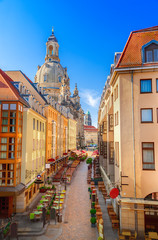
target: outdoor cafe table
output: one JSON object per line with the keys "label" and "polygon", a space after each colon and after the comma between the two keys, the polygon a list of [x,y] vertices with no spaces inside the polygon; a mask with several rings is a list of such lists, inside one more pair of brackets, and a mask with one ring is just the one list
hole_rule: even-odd
{"label": "outdoor cafe table", "polygon": [[54,206],[53,204],[52,208],[58,209],[62,207],[60,206],[61,207],[57,206]]}
{"label": "outdoor cafe table", "polygon": [[54,193],[54,190],[47,190],[47,193]]}
{"label": "outdoor cafe table", "polygon": [[39,207],[41,208],[45,205],[41,204],[36,207]]}
{"label": "outdoor cafe table", "polygon": [[51,197],[53,195],[47,194],[46,193],[45,197]]}
{"label": "outdoor cafe table", "polygon": [[43,199],[43,202],[48,202],[50,200],[46,199]]}
{"label": "outdoor cafe table", "polygon": [[131,236],[131,232],[128,230],[122,230],[122,235],[127,236]]}
{"label": "outdoor cafe table", "polygon": [[56,198],[59,198],[64,199],[64,196],[57,196],[56,194]]}
{"label": "outdoor cafe table", "polygon": [[149,239],[158,239],[158,235],[157,232],[148,232]]}
{"label": "outdoor cafe table", "polygon": [[34,213],[35,215],[39,215],[42,214],[42,211],[35,211]]}
{"label": "outdoor cafe table", "polygon": [[61,201],[58,201],[56,200],[55,199],[54,204],[60,204],[58,203],[62,204],[65,202]]}

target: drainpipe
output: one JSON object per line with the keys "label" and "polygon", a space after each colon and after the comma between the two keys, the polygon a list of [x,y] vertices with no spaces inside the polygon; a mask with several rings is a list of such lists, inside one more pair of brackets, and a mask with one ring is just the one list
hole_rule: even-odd
{"label": "drainpipe", "polygon": [[[136,176],[135,161],[135,140],[134,125],[134,98],[133,83],[133,70],[131,73],[132,92],[132,121],[133,137],[133,162],[134,178],[134,197],[136,200]],[[138,234],[138,226],[137,215],[137,211],[135,211],[135,230]],[[137,209],[137,204],[134,204],[134,209]]]}

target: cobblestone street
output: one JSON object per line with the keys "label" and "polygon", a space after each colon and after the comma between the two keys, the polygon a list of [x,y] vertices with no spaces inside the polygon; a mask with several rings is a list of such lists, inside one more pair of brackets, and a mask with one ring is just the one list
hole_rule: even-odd
{"label": "cobblestone street", "polygon": [[81,163],[76,171],[72,180],[71,185],[68,186],[67,193],[65,208],[63,214],[62,223],[58,223],[55,226],[53,222],[49,225],[45,234],[41,236],[27,237],[19,237],[20,240],[26,240],[24,239],[35,240],[49,240],[47,239],[56,240],[96,240],[98,235],[97,228],[91,228],[90,217],[90,201],[88,192],[87,177],[87,166],[86,162],[81,162]]}
{"label": "cobblestone street", "polygon": [[90,217],[90,202],[89,198],[87,180],[86,182],[87,174],[87,166],[85,162],[84,162],[82,163],[81,163],[75,174],[74,178],[69,188],[69,192],[66,207],[64,221],[62,224],[63,229],[62,232],[61,236],[56,239],[58,240],[96,240],[97,236],[97,229],[95,228],[91,228]]}

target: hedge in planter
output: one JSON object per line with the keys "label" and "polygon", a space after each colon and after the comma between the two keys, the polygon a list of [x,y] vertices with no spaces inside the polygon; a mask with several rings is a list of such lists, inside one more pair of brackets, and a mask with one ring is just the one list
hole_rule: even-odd
{"label": "hedge in planter", "polygon": [[91,227],[95,227],[96,225],[96,218],[95,217],[91,217],[90,222],[91,220]]}
{"label": "hedge in planter", "polygon": [[87,164],[92,164],[92,158],[88,158],[86,161]]}
{"label": "hedge in planter", "polygon": [[91,217],[95,217],[96,211],[97,210],[92,208],[90,211],[91,215]]}
{"label": "hedge in planter", "polygon": [[40,188],[40,192],[43,193],[47,191],[46,187],[44,186]]}
{"label": "hedge in planter", "polygon": [[95,207],[95,202],[92,202],[91,205],[94,210]]}

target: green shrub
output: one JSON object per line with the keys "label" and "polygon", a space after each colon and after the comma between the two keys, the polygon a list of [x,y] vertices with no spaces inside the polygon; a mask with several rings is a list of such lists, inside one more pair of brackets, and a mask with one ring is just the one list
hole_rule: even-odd
{"label": "green shrub", "polygon": [[93,207],[90,211],[91,214],[96,214],[96,209],[93,209]]}
{"label": "green shrub", "polygon": [[50,215],[50,210],[47,210],[47,215]]}
{"label": "green shrub", "polygon": [[95,224],[96,222],[96,218],[95,217],[91,217],[91,219],[90,220],[92,224]]}
{"label": "green shrub", "polygon": [[92,164],[92,158],[88,158],[86,161],[87,164]]}
{"label": "green shrub", "polygon": [[92,206],[95,206],[95,202],[92,202]]}

